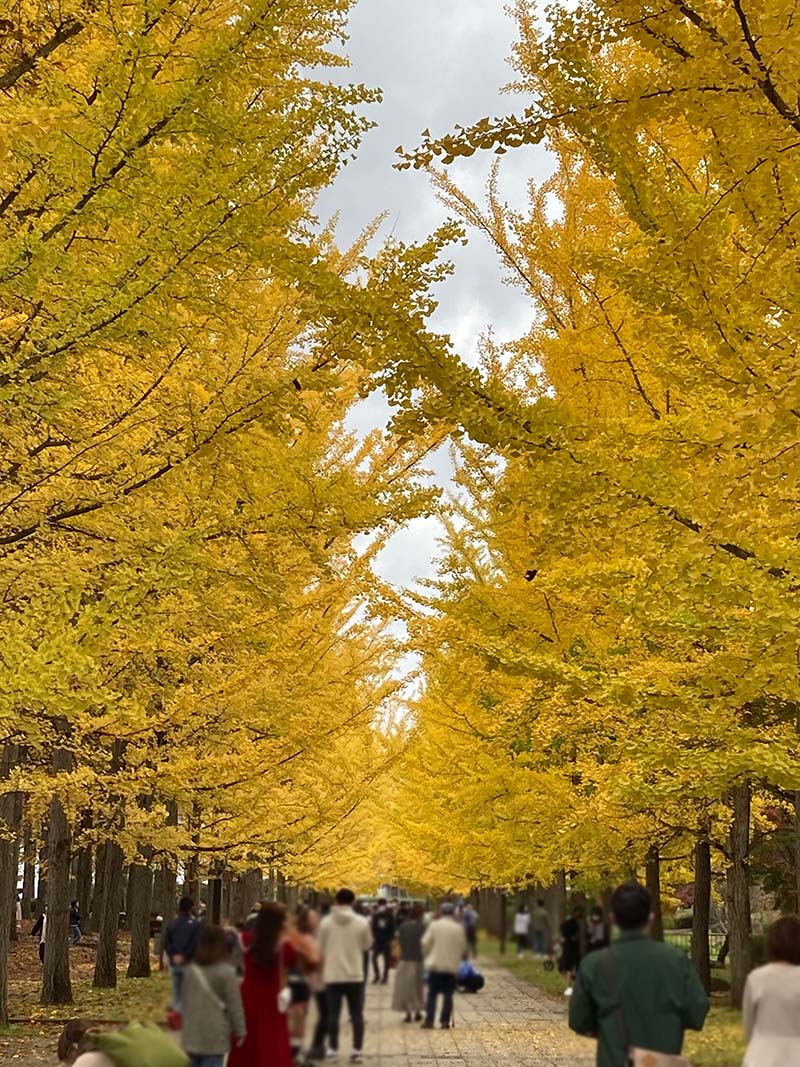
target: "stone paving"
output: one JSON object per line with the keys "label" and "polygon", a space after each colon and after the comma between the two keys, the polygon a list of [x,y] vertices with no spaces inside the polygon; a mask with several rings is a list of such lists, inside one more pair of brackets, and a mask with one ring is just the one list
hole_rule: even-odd
{"label": "stone paving", "polygon": [[[477,995],[457,994],[455,1000],[455,1027],[450,1030],[421,1030],[419,1024],[404,1024],[398,1014],[391,1011],[391,986],[369,986],[367,994],[367,1035],[365,1047],[365,1067],[591,1067],[594,1063],[594,1043],[572,1035],[566,1024],[566,1003],[546,996],[534,987],[517,979],[506,971],[481,961],[481,968],[486,977],[486,987]],[[25,1036],[0,1038],[0,1064],[18,1067],[41,1067],[55,1064],[54,1047],[59,1028],[51,1028],[45,1033],[33,1031]],[[343,1013],[340,1063],[345,1067],[350,1052],[349,1029],[345,1009]]]}
{"label": "stone paving", "polygon": [[[366,1067],[513,1067],[589,1067],[594,1064],[594,1043],[571,1034],[566,1025],[566,1004],[546,996],[534,987],[517,979],[507,972],[481,962],[481,968],[486,977],[486,987],[477,995],[457,994],[455,1001],[455,1027],[449,1031],[420,1029],[419,1024],[404,1024],[398,1014],[391,1011],[391,986],[369,986],[367,996],[367,1034],[364,1051]],[[349,1049],[349,1026],[344,1022],[340,1060],[344,1065]]]}

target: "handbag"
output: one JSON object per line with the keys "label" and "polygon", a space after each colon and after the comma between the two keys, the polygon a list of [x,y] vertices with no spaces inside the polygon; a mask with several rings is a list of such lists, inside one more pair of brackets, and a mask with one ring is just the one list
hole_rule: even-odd
{"label": "handbag", "polygon": [[602,950],[604,967],[609,987],[614,999],[614,1005],[619,1023],[623,1046],[627,1051],[627,1061],[628,1067],[692,1067],[690,1061],[681,1055],[669,1054],[630,1045],[629,1030],[624,1006],[621,998],[611,955],[610,947]]}
{"label": "handbag", "polygon": [[279,973],[279,991],[277,995],[277,1009],[280,1014],[286,1014],[292,1002],[292,991],[291,986],[287,983],[281,949],[279,946],[278,951]]}

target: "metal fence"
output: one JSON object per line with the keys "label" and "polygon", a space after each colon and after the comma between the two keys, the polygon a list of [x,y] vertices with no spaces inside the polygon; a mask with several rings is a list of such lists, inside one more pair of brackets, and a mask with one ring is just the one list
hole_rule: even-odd
{"label": "metal fence", "polygon": [[[679,948],[689,954],[691,950],[691,930],[664,930],[664,938],[666,942]],[[726,936],[724,933],[715,933],[713,932],[709,934],[709,946],[712,959],[716,959],[724,943]]]}

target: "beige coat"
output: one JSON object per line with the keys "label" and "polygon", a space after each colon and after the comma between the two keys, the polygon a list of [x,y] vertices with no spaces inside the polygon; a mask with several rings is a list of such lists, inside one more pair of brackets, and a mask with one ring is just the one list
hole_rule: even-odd
{"label": "beige coat", "polygon": [[468,947],[466,933],[460,923],[450,916],[444,916],[431,922],[422,939],[422,945],[427,969],[432,972],[456,974]]}
{"label": "beige coat", "polygon": [[800,1063],[800,966],[782,963],[771,963],[753,970],[747,979],[743,1004],[743,1024],[748,1042],[744,1063],[746,1067],[789,1067]]}

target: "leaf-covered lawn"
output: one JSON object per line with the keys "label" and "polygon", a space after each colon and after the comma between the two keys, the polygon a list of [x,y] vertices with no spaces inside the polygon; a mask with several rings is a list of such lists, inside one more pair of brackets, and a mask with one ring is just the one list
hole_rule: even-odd
{"label": "leaf-covered lawn", "polygon": [[74,1004],[68,1005],[42,1006],[39,1002],[41,987],[41,970],[35,941],[24,935],[18,944],[12,945],[10,974],[9,997],[12,1025],[5,1031],[0,1031],[0,1063],[28,1067],[56,1062],[55,1049],[62,1022],[71,1018],[83,1017],[95,1020],[124,1021],[131,1019],[160,1022],[164,1020],[170,989],[168,974],[155,971],[150,979],[127,979],[124,975],[127,964],[128,945],[124,935],[120,940],[118,956],[119,979],[117,989],[97,990],[92,988],[95,953],[91,944],[71,949],[70,956]]}
{"label": "leaf-covered lawn", "polygon": [[[688,1033],[684,1053],[695,1067],[740,1067],[743,1059],[745,1045],[742,1032],[740,1012],[730,1008],[721,1003],[714,1002],[702,1033]],[[542,964],[528,957],[517,960],[515,946],[509,942],[505,956],[500,956],[499,943],[495,938],[486,938],[481,941],[480,950],[482,955],[501,965],[522,980],[530,982],[546,993],[555,997],[563,997],[565,983],[557,970],[547,971]]]}

